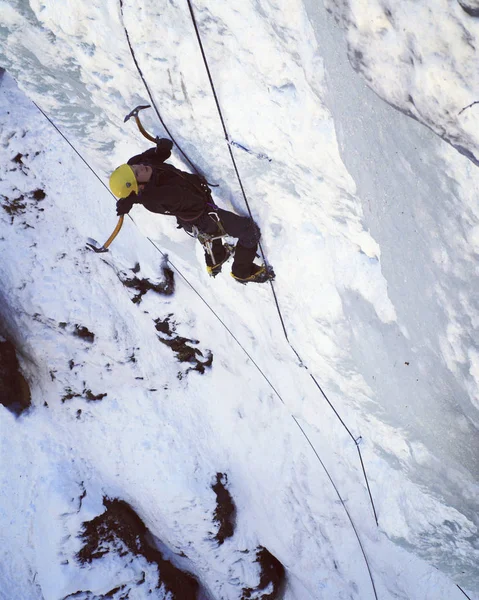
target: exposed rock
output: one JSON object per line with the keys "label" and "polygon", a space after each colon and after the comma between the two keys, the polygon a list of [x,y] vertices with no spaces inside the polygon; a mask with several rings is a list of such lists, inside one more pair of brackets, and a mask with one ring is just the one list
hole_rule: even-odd
{"label": "exposed rock", "polygon": [[479,0],[458,0],[459,4],[464,11],[468,14],[473,17],[479,17]]}
{"label": "exposed rock", "polygon": [[[163,320],[159,319],[155,320],[155,329],[164,335],[157,338],[164,344],[171,348],[176,354],[177,359],[181,362],[187,362],[195,365],[186,370],[185,374],[192,370],[199,371],[202,375],[205,371],[205,368],[211,367],[213,360],[213,355],[211,351],[207,351],[206,360],[201,361],[199,357],[204,357],[203,352],[197,348],[194,347],[190,344],[198,344],[199,340],[193,340],[175,335],[175,326],[170,321],[171,314]],[[183,375],[179,373],[179,379]]]}
{"label": "exposed rock", "polygon": [[95,337],[94,333],[90,332],[86,327],[76,324],[73,332],[76,336],[81,338],[93,344]]}
{"label": "exposed rock", "polygon": [[[140,303],[143,296],[150,290],[162,295],[172,295],[175,289],[174,272],[166,265],[166,261],[162,266],[162,270],[164,279],[159,283],[152,283],[149,279],[136,277],[131,278],[127,278],[123,276],[119,276],[121,281],[126,287],[137,290],[139,292],[132,298],[132,302],[136,303]],[[135,273],[139,272],[139,266],[138,264],[131,270]]]}
{"label": "exposed rock", "polygon": [[101,400],[108,395],[105,393],[93,394],[91,390],[85,388],[82,393],[75,392],[69,387],[65,388],[66,393],[62,396],[61,401],[63,403],[74,398],[83,398],[88,402],[97,401]]}
{"label": "exposed rock", "polygon": [[[162,556],[161,552],[150,545],[147,540],[151,535],[145,525],[129,504],[121,500],[104,498],[103,503],[107,510],[92,520],[84,523],[81,538],[84,543],[83,547],[77,554],[77,560],[84,565],[99,559],[108,553],[114,552],[125,558],[125,565],[131,561],[132,556],[143,556],[149,563],[158,567],[158,576],[156,589],[162,591],[164,595],[170,593],[169,600],[197,600],[200,588],[197,580],[190,574],[182,571]],[[127,599],[130,584],[123,584],[121,591]],[[121,588],[117,587],[109,592],[110,596],[104,594],[102,598],[111,597]],[[133,583],[135,587],[142,584],[144,580],[144,573],[143,578]],[[159,596],[150,595],[151,599]]]}
{"label": "exposed rock", "polygon": [[214,513],[213,520],[219,525],[215,538],[221,546],[226,538],[233,536],[234,532],[235,519],[236,509],[231,495],[226,486],[228,481],[226,474],[218,473],[216,475],[216,483],[211,486],[217,497],[217,506]]}
{"label": "exposed rock", "polygon": [[28,384],[21,373],[14,346],[11,343],[0,338],[0,402],[12,412],[17,415],[21,414],[25,410],[31,405],[31,396]]}
{"label": "exposed rock", "polygon": [[285,570],[282,564],[265,548],[261,546],[257,549],[256,561],[260,564],[261,571],[259,585],[255,588],[243,588],[241,600],[278,600],[282,593],[283,584],[285,579]]}

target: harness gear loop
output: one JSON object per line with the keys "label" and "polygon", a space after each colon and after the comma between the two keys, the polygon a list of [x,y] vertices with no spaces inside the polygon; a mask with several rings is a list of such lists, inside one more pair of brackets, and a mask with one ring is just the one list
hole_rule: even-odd
{"label": "harness gear loop", "polygon": [[203,246],[208,253],[212,261],[213,266],[217,264],[214,254],[213,249],[213,243],[215,240],[222,239],[227,236],[223,226],[216,212],[209,212],[208,215],[216,222],[219,231],[219,235],[205,233],[199,230],[199,228],[195,225],[192,226],[192,234]]}
{"label": "harness gear loop", "polygon": [[227,235],[226,232],[218,215],[216,211],[212,211],[207,214],[216,222],[216,223],[220,232],[220,237],[223,237]]}

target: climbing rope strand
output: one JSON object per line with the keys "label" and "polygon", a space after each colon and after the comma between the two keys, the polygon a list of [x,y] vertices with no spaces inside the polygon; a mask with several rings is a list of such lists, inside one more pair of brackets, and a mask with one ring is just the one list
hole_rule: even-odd
{"label": "climbing rope strand", "polygon": [[[252,219],[253,217],[249,202],[245,192],[244,188],[234,155],[225,121],[207,59],[195,15],[191,0],[187,0],[188,6],[203,60],[223,130],[228,149],[236,176],[248,211]],[[313,380],[332,409],[355,443],[359,453],[362,470],[366,483],[367,490],[369,495],[376,524],[378,527],[378,519],[369,483],[359,447],[354,436],[353,436],[343,420],[314,377],[289,339],[285,322],[279,303],[277,295],[272,281],[269,281],[280,321],[286,341],[295,354],[299,361],[300,365],[308,370]],[[261,242],[259,246],[264,262],[267,263]]]}
{"label": "climbing rope strand", "polygon": [[375,520],[377,526],[379,526],[378,519],[371,491],[369,484],[368,478],[366,474],[365,466],[363,460],[361,451],[357,440],[355,441],[363,474],[365,480],[370,501],[372,507]]}
{"label": "climbing rope strand", "polygon": [[[192,21],[208,78],[219,116],[230,156],[236,175],[245,203],[247,209],[251,218],[253,218],[252,212],[250,207],[242,181],[236,162],[232,148],[228,132],[214,84],[209,65],[204,49],[201,37],[195,16],[191,0],[187,0],[188,5]],[[264,261],[266,263],[266,258],[261,243],[258,244]],[[286,330],[283,322],[283,327],[286,335]]]}
{"label": "climbing rope strand", "polygon": [[[172,263],[167,254],[162,251],[150,237],[146,238],[167,261],[171,266],[213,314],[234,340],[266,381],[280,401],[286,406],[286,405],[283,399],[266,375],[246,349],[237,338],[231,330],[216,312],[213,308],[197,290],[192,284],[174,264]],[[128,215],[138,230],[138,227],[130,215]]]}
{"label": "climbing rope strand", "polygon": [[377,600],[378,598],[373,576],[367,556],[354,522],[348,509],[337,487],[315,448],[301,425],[293,414],[292,417],[308,442],[317,458],[323,467],[345,511],[353,529],[366,564],[373,590],[374,596]]}
{"label": "climbing rope strand", "polygon": [[123,28],[126,36],[128,46],[134,63],[145,87],[151,103],[157,115],[159,120],[166,132],[174,143],[185,159],[189,164],[195,173],[196,174],[200,173],[194,164],[183,150],[169,130],[160,113],[141,69],[136,58],[129,36],[128,31],[124,23],[123,5],[123,1],[119,0],[120,6],[120,10]]}
{"label": "climbing rope strand", "polygon": [[334,406],[331,402],[328,397],[325,393],[317,380],[312,373],[309,373],[311,378],[314,382],[329,405],[355,444],[357,449],[362,470],[366,484],[368,493],[372,507],[375,520],[378,527],[378,519],[368,479],[366,472],[364,463],[359,445],[359,440],[362,438],[355,438],[339,414]]}
{"label": "climbing rope strand", "polygon": [[472,600],[464,590],[457,584],[456,585],[456,586],[468,600]]}
{"label": "climbing rope strand", "polygon": [[32,99],[32,102],[39,111],[45,118],[55,129],[67,143],[76,154],[83,162],[104,187],[109,190],[103,181],[97,174],[83,157],[70,142],[66,137],[50,118],[46,114]]}
{"label": "climbing rope strand", "polygon": [[[252,212],[246,195],[240,174],[234,156],[228,132],[209,67],[191,0],[187,0],[190,13],[198,42],[218,112],[230,156],[240,187],[246,206],[251,218],[253,218]],[[285,337],[289,345],[296,355],[299,360],[301,365],[304,366],[304,362],[289,340],[285,323],[273,283],[270,281],[271,288],[274,300]],[[361,465],[373,511],[377,527],[378,525],[377,514],[375,508],[359,446],[344,422],[339,416],[338,412],[334,408],[334,412],[353,439],[358,450]],[[357,538],[367,565],[373,588],[375,597],[377,599],[376,591],[372,575],[366,555],[358,534],[351,517],[332,479],[328,472],[328,476],[342,502]],[[318,454],[295,417],[292,417],[305,436],[324,468],[325,467]],[[261,242],[259,246],[264,261],[267,265],[267,262]],[[326,396],[321,388],[319,388],[331,407],[333,405]],[[311,375],[317,385],[315,378]]]}

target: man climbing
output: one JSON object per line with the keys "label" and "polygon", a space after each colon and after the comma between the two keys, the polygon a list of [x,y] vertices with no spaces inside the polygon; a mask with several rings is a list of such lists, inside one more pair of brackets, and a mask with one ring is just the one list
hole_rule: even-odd
{"label": "man climbing", "polygon": [[[274,274],[269,267],[261,266],[254,263],[261,231],[252,219],[240,216],[216,206],[212,199],[210,190],[205,179],[200,176],[184,172],[165,162],[170,157],[173,144],[169,139],[157,139],[157,146],[129,159],[127,164],[120,165],[110,176],[110,187],[115,196],[119,197],[117,204],[117,215],[123,215],[129,212],[134,204],[141,204],[151,212],[175,216],[179,226],[191,233],[195,225],[199,232],[213,236],[229,235],[238,239],[234,253],[234,261],[232,267],[232,276],[238,281],[243,283],[254,282],[263,283],[273,278]],[[205,258],[209,274],[215,276],[221,271],[222,264],[230,257],[230,251],[219,238],[212,242],[212,252],[214,259],[205,250]]]}

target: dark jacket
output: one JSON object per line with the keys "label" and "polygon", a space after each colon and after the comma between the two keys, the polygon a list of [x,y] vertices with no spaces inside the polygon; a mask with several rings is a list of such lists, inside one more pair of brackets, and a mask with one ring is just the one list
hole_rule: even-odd
{"label": "dark jacket", "polygon": [[190,222],[194,221],[204,213],[206,208],[206,203],[209,199],[209,189],[201,177],[181,171],[172,165],[163,162],[171,156],[172,141],[165,139],[159,139],[157,147],[148,150],[141,154],[134,156],[127,161],[129,165],[143,164],[151,166],[153,170],[151,178],[142,191],[133,199],[133,203],[139,203],[152,212],[176,216],[179,220]]}

